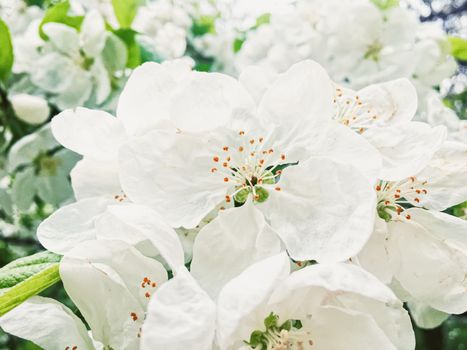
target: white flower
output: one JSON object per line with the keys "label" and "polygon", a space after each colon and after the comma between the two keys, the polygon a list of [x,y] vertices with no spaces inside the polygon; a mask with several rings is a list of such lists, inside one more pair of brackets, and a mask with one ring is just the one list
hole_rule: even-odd
{"label": "white flower", "polygon": [[68,177],[71,168],[75,165],[78,160],[78,156],[70,151],[63,149],[58,149],[59,145],[53,138],[48,124],[36,131],[22,138],[13,145],[8,155],[8,170],[16,175],[12,187],[12,198],[20,211],[27,211],[31,206],[34,201],[34,197],[37,195],[47,203],[58,206],[72,199],[72,191]]}
{"label": "white flower", "polygon": [[[379,178],[386,180],[399,180],[417,173],[424,167],[426,163],[440,147],[446,136],[446,130],[442,127],[431,128],[428,124],[412,121],[417,109],[417,95],[414,86],[406,79],[398,79],[392,81],[368,86],[356,92],[350,89],[337,87],[334,96],[334,119],[340,123],[350,128],[361,135],[380,152],[383,162]],[[338,133],[335,137],[338,141],[340,137]],[[333,141],[334,149],[337,141]]]}
{"label": "white flower", "polygon": [[14,43],[15,57],[22,57],[15,63],[14,72],[19,73],[28,73],[32,83],[45,93],[51,95],[51,100],[59,109],[63,109],[83,105],[101,105],[110,94],[111,90],[110,80],[113,73],[108,66],[108,57],[102,56],[106,45],[112,45],[117,50],[117,54],[126,57],[126,50],[123,44],[105,29],[105,24],[101,16],[96,11],[91,11],[84,18],[80,31],[61,23],[50,22],[43,25],[43,31],[48,37],[48,41],[44,41],[38,36],[39,22],[32,22],[27,32]]}
{"label": "white flower", "polygon": [[335,349],[339,348],[366,349],[414,349],[414,337],[409,318],[401,303],[392,292],[371,275],[360,269],[348,264],[320,264],[307,267],[291,274],[289,260],[284,253],[264,260],[251,266],[223,287],[216,302],[211,300],[186,271],[180,271],[175,277],[160,288],[150,302],[146,321],[143,327],[141,349],[184,349],[190,344],[200,350],[217,349],[225,350],[236,349]]}
{"label": "white flower", "polygon": [[103,349],[103,345],[93,341],[82,321],[68,308],[64,305],[52,299],[38,296],[33,296],[0,318],[0,325],[3,330],[15,336],[30,340],[42,348],[49,350],[55,349],[80,350],[99,350]]}
{"label": "white flower", "polygon": [[376,186],[378,197],[378,212],[381,219],[378,219],[374,234],[357,258],[358,262],[385,282],[398,286],[402,299],[421,304],[425,308],[429,307],[448,314],[452,313],[456,314],[465,312],[467,308],[465,272],[467,268],[466,239],[467,222],[440,211],[467,200],[467,187],[464,180],[467,175],[467,147],[460,143],[446,142],[420,172],[409,178],[399,181],[380,181]]}
{"label": "white flower", "polygon": [[154,51],[157,56],[166,59],[172,59],[182,57],[185,52],[187,44],[187,33],[192,23],[189,12],[190,8],[189,2],[184,2],[169,0],[160,0],[156,2],[151,2],[146,5],[139,8],[138,13],[133,23],[133,28],[142,34],[140,39],[144,43],[148,44]]}
{"label": "white flower", "polygon": [[85,319],[91,330],[94,338],[106,346],[116,349],[138,349],[140,329],[144,321],[147,304],[151,296],[161,285],[167,281],[167,273],[161,263],[153,259],[146,257],[134,248],[120,241],[102,240],[82,243],[67,253],[60,263],[60,273],[66,291]]}
{"label": "white flower", "polygon": [[13,108],[18,118],[30,124],[40,124],[44,122],[48,119],[50,111],[49,107],[46,100],[44,98],[27,94],[18,94],[11,97],[10,100]]}
{"label": "white flower", "polygon": [[[252,100],[242,86],[230,78],[216,74],[201,75],[173,96],[171,109],[164,105],[144,103],[143,112],[171,120],[175,127],[157,128],[129,140],[121,149],[119,157],[120,167],[120,178],[124,192],[132,201],[150,206],[159,211],[172,227],[194,228],[210,212],[219,205],[226,207],[243,203],[250,197],[264,214],[272,227],[278,233],[292,257],[299,260],[341,260],[349,257],[349,253],[358,251],[367,238],[373,224],[374,198],[365,170],[379,168],[379,155],[364,139],[355,139],[352,131],[343,128],[341,145],[349,144],[356,151],[345,160],[328,157],[325,140],[328,132],[337,126],[332,121],[332,85],[324,70],[314,62],[306,61],[296,65],[275,80],[265,92],[256,111]],[[148,91],[145,75],[137,91]],[[365,165],[363,172],[350,164],[353,160]]]}

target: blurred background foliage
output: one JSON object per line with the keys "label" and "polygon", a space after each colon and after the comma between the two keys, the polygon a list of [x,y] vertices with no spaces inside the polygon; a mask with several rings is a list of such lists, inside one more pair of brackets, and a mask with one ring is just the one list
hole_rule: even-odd
{"label": "blurred background foliage", "polygon": [[[58,207],[46,203],[35,193],[31,199],[34,203],[33,210],[21,213],[13,218],[8,211],[8,204],[4,200],[0,191],[0,267],[16,259],[44,250],[35,237],[34,233],[38,224]],[[442,21],[447,32],[464,38],[467,37],[467,0],[405,0],[406,5],[417,11],[422,21]],[[467,350],[467,314],[450,317],[441,327],[430,330],[415,329],[418,350]],[[467,92],[465,88],[467,84],[467,61],[460,61],[459,69],[456,75],[445,85],[439,87],[446,97],[444,102],[448,107],[452,108],[461,119],[467,120]],[[0,330],[0,350],[35,350],[40,348],[32,343],[13,337],[9,336]],[[79,315],[78,311],[64,291],[63,286],[59,283],[40,294],[51,297],[64,303]],[[196,62],[196,70],[210,71],[212,59],[204,56],[188,43],[187,52]],[[18,137],[36,131],[34,127],[15,119],[15,123],[13,130],[17,130]],[[193,35],[201,35],[210,30],[212,23],[194,23],[192,30]],[[37,163],[36,175],[44,166],[44,159],[53,159],[53,149],[36,157]],[[10,107],[5,96],[0,96],[0,117],[6,118]],[[450,209],[450,213],[457,216],[466,217],[467,203],[463,204]],[[40,6],[46,8],[54,4],[55,0],[27,0],[27,4]],[[156,59],[150,56],[141,48],[140,57],[142,62]],[[7,153],[0,149],[0,176],[5,170],[2,165],[6,162],[1,155]],[[2,120],[3,123],[10,123],[10,120]]]}

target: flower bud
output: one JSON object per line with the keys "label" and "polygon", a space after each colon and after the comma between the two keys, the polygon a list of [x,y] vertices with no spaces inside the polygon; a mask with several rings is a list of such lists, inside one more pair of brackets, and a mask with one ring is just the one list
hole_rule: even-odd
{"label": "flower bud", "polygon": [[27,94],[18,94],[11,97],[10,100],[16,115],[18,118],[30,124],[40,124],[44,122],[48,119],[50,111],[49,107],[46,100],[44,98]]}

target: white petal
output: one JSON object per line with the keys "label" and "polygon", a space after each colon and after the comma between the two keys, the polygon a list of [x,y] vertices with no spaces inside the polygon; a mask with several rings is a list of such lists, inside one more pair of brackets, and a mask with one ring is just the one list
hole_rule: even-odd
{"label": "white petal", "polygon": [[380,279],[382,282],[387,284],[391,282],[394,272],[390,263],[387,245],[388,231],[386,222],[378,217],[375,222],[375,228],[373,233],[367,243],[360,252],[357,257],[357,263],[365,269]]}
{"label": "white petal", "polygon": [[209,297],[194,280],[186,269],[181,269],[176,276],[159,288],[155,295],[150,301],[146,318],[142,330],[141,350],[184,350],[192,348],[199,350],[213,350],[213,345],[215,326],[215,305]]}
{"label": "white petal", "polygon": [[99,198],[90,198],[74,203],[70,204],[59,209],[41,223],[37,230],[37,236],[41,244],[46,248],[51,251],[59,254],[63,254],[69,251],[79,243],[89,240],[95,239],[96,234],[94,224],[96,217],[104,212],[106,208],[112,201],[97,197]]}
{"label": "white petal", "polygon": [[255,108],[255,104],[252,98],[237,80],[229,76],[217,73],[203,73],[199,72],[194,74],[191,80],[174,94],[170,108],[171,117],[177,127],[184,131],[196,132],[215,129],[228,123],[231,117],[235,112],[242,111],[254,112]]}
{"label": "white petal", "polygon": [[[167,273],[160,263],[144,256],[131,246],[119,241],[89,241],[79,245],[68,253],[62,260],[60,264],[60,274],[67,293],[79,309],[90,326],[95,339],[115,349],[137,349],[139,340],[138,336],[139,330],[144,320],[144,314],[150,295],[156,292],[158,286],[167,280]],[[150,279],[149,285],[141,285],[146,277]],[[134,319],[132,313],[136,314],[137,319]],[[151,283],[156,283],[154,288]]]}
{"label": "white petal", "polygon": [[412,317],[417,326],[421,328],[428,329],[432,329],[437,327],[441,325],[450,315],[432,308],[431,307],[420,302],[408,302],[408,306]]}
{"label": "white petal", "polygon": [[153,62],[148,62],[135,69],[128,80],[120,96],[117,109],[117,115],[122,122],[130,135],[143,132],[156,125],[159,121],[170,118],[169,110],[170,102],[170,97],[173,91],[177,86],[178,80],[189,76],[189,66],[187,66],[187,72],[179,77],[179,66],[173,66],[163,65]]}
{"label": "white petal", "polygon": [[294,65],[286,72],[278,76],[272,85],[266,91],[260,103],[258,111],[259,116],[267,123],[272,123],[276,125],[282,125],[287,124],[287,126],[300,124],[312,130],[316,127],[331,119],[332,113],[332,108],[333,86],[325,70],[318,64],[310,60],[307,60]]}
{"label": "white petal", "polygon": [[278,184],[280,191],[270,190],[268,200],[257,207],[265,214],[273,229],[282,239],[291,257],[296,260],[316,260],[321,262],[332,261],[343,261],[357,254],[366,242],[372,233],[375,216],[375,206],[376,198],[370,182],[353,166],[336,163],[326,158],[312,158],[307,161],[284,169]]}
{"label": "white petal", "polygon": [[372,128],[365,131],[363,135],[371,144],[379,150],[383,159],[383,168],[379,177],[384,180],[399,180],[413,176],[423,169],[436,151],[440,148],[446,137],[446,131],[444,127],[431,128],[428,124],[417,122],[410,122],[393,126],[378,128]]}
{"label": "white petal", "polygon": [[109,96],[112,88],[110,79],[109,74],[104,65],[102,60],[99,58],[95,59],[94,63],[91,68],[91,73],[93,77],[95,85],[95,94],[96,102],[98,105],[103,103]]}
{"label": "white petal", "polygon": [[340,124],[335,123],[331,123],[325,138],[314,151],[319,156],[330,158],[339,163],[348,164],[352,164],[370,179],[370,181],[374,181],[380,173],[382,164],[382,160],[378,150],[371,145],[366,139],[349,128]]}
{"label": "white petal", "polygon": [[49,22],[44,24],[42,28],[43,32],[47,35],[50,41],[58,51],[62,53],[71,57],[75,57],[79,56],[79,37],[76,29],[61,23]]}
{"label": "white petal", "polygon": [[74,110],[67,110],[59,114],[53,118],[51,123],[52,131],[55,137],[63,146],[80,154],[99,160],[112,160],[116,158],[120,144],[126,139],[126,133],[121,123],[115,118],[106,112],[81,108]]}
{"label": "white petal", "polygon": [[247,90],[254,99],[257,104],[260,102],[266,90],[273,80],[277,77],[277,73],[260,66],[249,66],[242,71],[239,77],[240,82]]}
{"label": "white petal", "polygon": [[254,313],[261,309],[261,306],[266,303],[273,290],[288,276],[290,269],[290,265],[289,260],[286,254],[282,253],[263,260],[250,266],[241,274],[226,284],[219,295],[217,321],[218,327],[217,338],[219,346],[223,349],[229,348],[240,340],[248,339],[252,331],[256,329],[262,329],[264,325],[262,322],[269,312],[262,317],[256,318]]}
{"label": "white petal", "polygon": [[193,249],[193,259],[191,265],[191,273],[214,299],[225,283],[236,276],[253,263],[269,256],[276,254],[280,251],[280,242],[277,236],[266,223],[261,212],[256,209],[250,200],[241,207],[219,212],[218,217],[202,228],[196,238]]}
{"label": "white petal", "polygon": [[161,213],[167,223],[176,228],[180,227],[193,228],[217,205],[224,200],[227,188],[220,174],[211,174],[211,168],[216,164],[212,161],[215,154],[209,151],[209,139],[204,134],[190,135],[183,133],[177,133],[173,130],[154,130],[138,138],[133,139],[122,147],[119,158],[120,164],[120,177],[123,189],[132,201],[150,206],[155,210]]}
{"label": "white petal", "polygon": [[[463,202],[467,200],[467,145],[462,143],[452,142],[445,142],[439,151],[435,153],[432,159],[428,164],[416,177],[421,181],[428,181],[423,187],[429,192],[425,195],[419,196],[419,202],[413,202],[416,206],[424,207],[435,210],[444,210],[452,206]],[[414,198],[408,198],[410,201]]]}
{"label": "white petal", "polygon": [[88,336],[86,328],[82,321],[77,317],[64,305],[52,299],[38,296],[33,296],[0,318],[0,326],[4,331],[13,335],[33,342],[46,350],[61,350],[74,347],[85,350],[94,350],[91,340]]}
{"label": "white petal", "polygon": [[412,83],[407,79],[403,78],[369,86],[359,91],[358,94],[362,101],[369,103],[373,111],[378,117],[383,119],[386,123],[391,124],[410,121],[414,116],[417,109],[417,93]]}
{"label": "white petal", "polygon": [[[312,330],[313,348],[320,349],[348,349],[371,350],[376,349],[393,350],[397,349],[369,315],[362,313],[344,309],[339,307],[334,307],[329,306],[318,308],[313,315],[309,326]],[[411,347],[403,347],[407,350]]]}
{"label": "white petal", "polygon": [[105,22],[97,10],[92,10],[86,14],[86,15],[81,26],[80,34],[80,38],[82,42],[82,48],[87,57],[95,57],[101,53],[104,47],[107,36],[107,33],[105,29]]}
{"label": "white petal", "polygon": [[[97,237],[105,236],[111,238],[114,232],[118,232],[119,228],[126,231],[127,235],[134,235],[141,238],[143,237],[150,241],[169,265],[175,272],[179,267],[184,265],[184,258],[183,249],[176,233],[171,227],[166,224],[163,218],[158,213],[147,207],[140,205],[129,203],[122,203],[124,204],[109,206],[107,212],[113,220],[113,225],[102,225],[101,218],[97,224],[98,230]],[[109,222],[108,220],[103,222]]]}
{"label": "white petal", "polygon": [[[456,244],[449,238],[452,225],[447,224],[443,231],[436,232],[437,237],[433,235],[434,231],[442,229],[442,223],[433,219],[426,224],[437,224],[433,227],[419,225],[420,217],[415,218],[421,209],[413,209],[408,211],[413,218],[409,222],[389,222],[390,235],[390,251],[396,271],[395,275],[402,287],[416,299],[431,307],[447,313],[461,313],[467,311],[467,287],[465,277],[465,271],[467,271],[467,258],[465,249],[466,245],[461,246]],[[459,224],[454,236],[461,233]],[[464,221],[464,237],[467,225]],[[444,236],[444,240],[439,239]]]}
{"label": "white petal", "polygon": [[74,193],[77,200],[93,197],[104,196],[110,199],[121,193],[121,188],[118,176],[118,165],[114,162],[98,161],[88,157],[81,159],[72,170],[70,174]]}

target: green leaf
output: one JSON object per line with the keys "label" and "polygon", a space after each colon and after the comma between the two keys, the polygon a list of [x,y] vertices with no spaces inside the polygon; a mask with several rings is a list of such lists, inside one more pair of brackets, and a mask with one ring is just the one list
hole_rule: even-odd
{"label": "green leaf", "polygon": [[196,37],[198,36],[202,36],[206,34],[211,33],[211,34],[215,33],[215,19],[217,19],[213,16],[200,16],[193,24],[191,30],[192,34]]}
{"label": "green leaf", "polygon": [[137,13],[137,9],[141,2],[140,0],[112,0],[112,3],[115,15],[119,23],[121,28],[131,28],[131,25]]}
{"label": "green leaf", "polygon": [[463,61],[467,61],[467,40],[463,39],[459,37],[449,37],[448,39],[450,43],[451,47],[451,52],[454,57],[459,60]]}
{"label": "green leaf", "polygon": [[14,59],[13,48],[10,33],[8,27],[3,20],[0,19],[0,79],[4,82],[6,82],[11,73],[12,68]]}
{"label": "green leaf", "polygon": [[83,21],[84,17],[82,16],[69,16],[68,12],[70,8],[70,5],[68,0],[58,3],[47,10],[45,14],[39,27],[39,34],[43,40],[48,40],[47,35],[43,31],[43,25],[47,23],[52,22],[61,23],[69,26],[79,30]]}
{"label": "green leaf", "polygon": [[382,10],[387,10],[393,7],[399,6],[399,0],[371,0],[372,3]]}
{"label": "green leaf", "polygon": [[252,27],[256,29],[258,28],[262,25],[270,23],[271,15],[270,13],[264,13],[256,19],[256,23],[254,27]]}
{"label": "green leaf", "polygon": [[129,68],[134,68],[140,65],[142,60],[141,55],[141,50],[140,46],[136,40],[137,32],[131,29],[118,29],[113,32],[117,36],[125,43],[127,50],[127,54],[128,54],[126,66]]}
{"label": "green leaf", "polygon": [[37,294],[56,283],[60,280],[59,269],[59,262],[62,257],[47,251],[13,261],[0,269],[0,317],[4,314],[23,302],[30,297]]}

